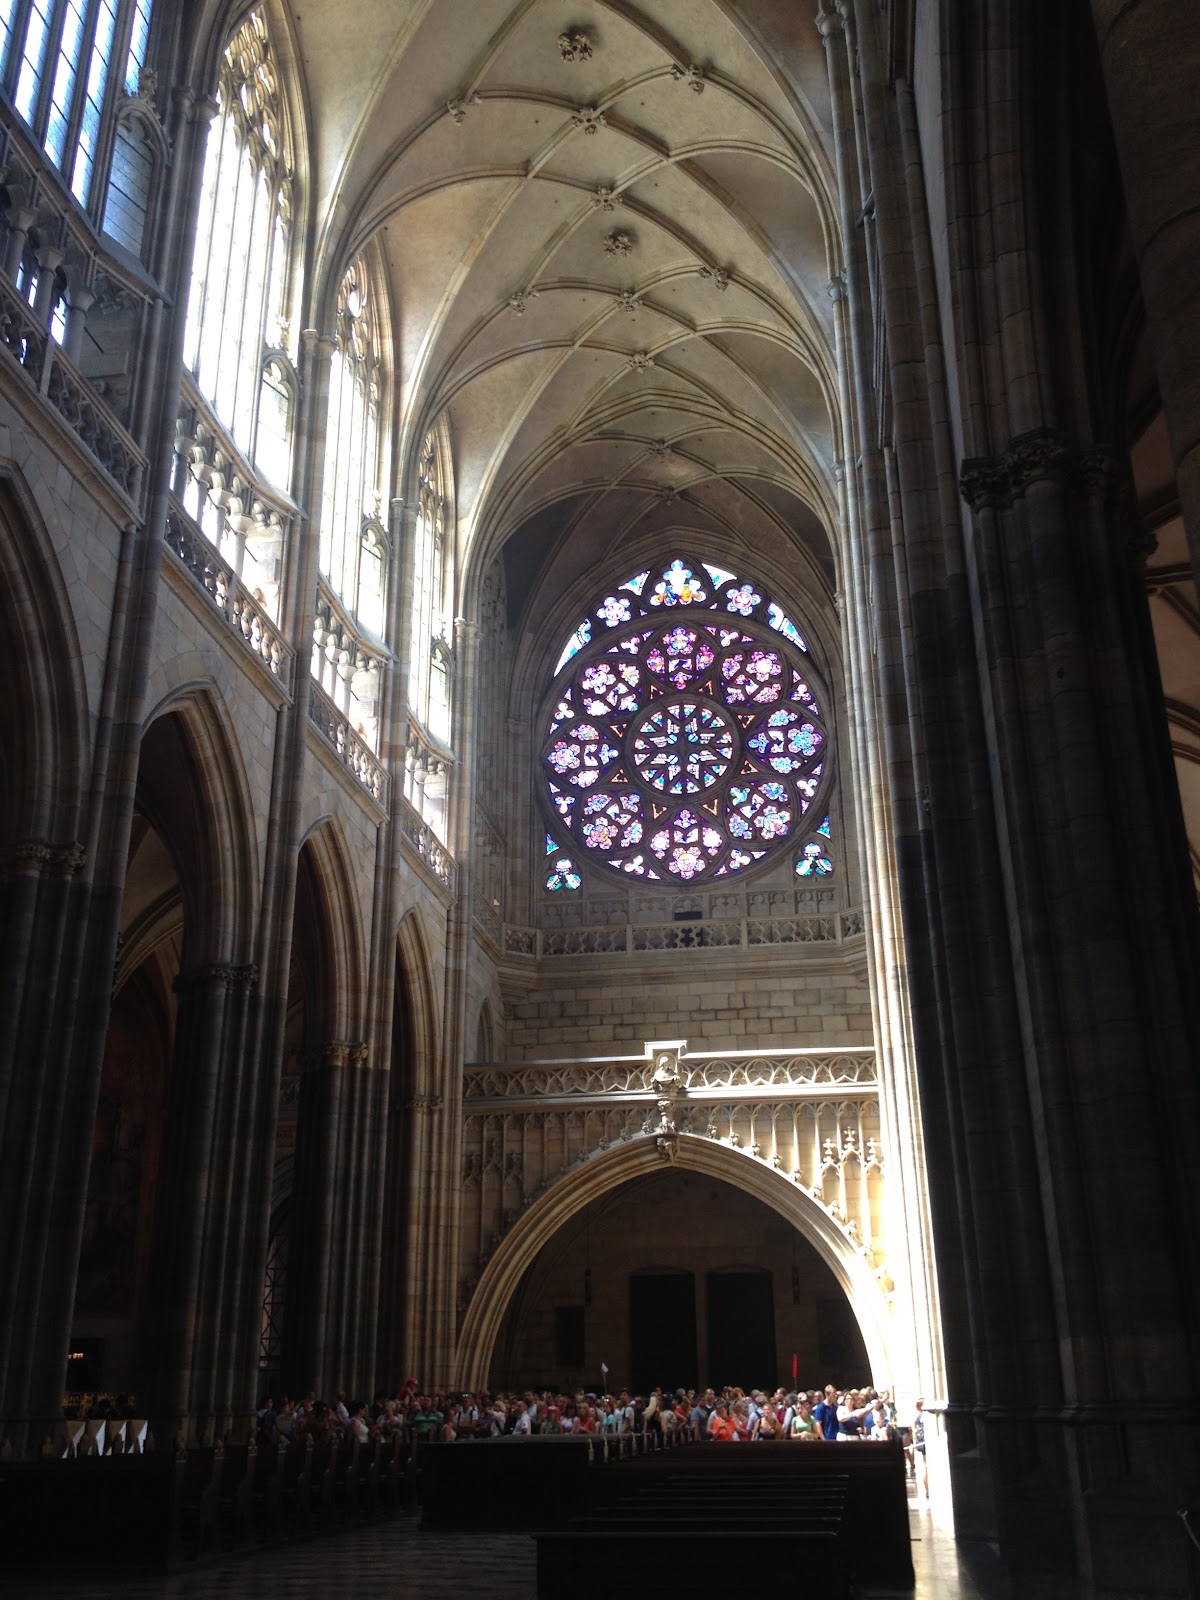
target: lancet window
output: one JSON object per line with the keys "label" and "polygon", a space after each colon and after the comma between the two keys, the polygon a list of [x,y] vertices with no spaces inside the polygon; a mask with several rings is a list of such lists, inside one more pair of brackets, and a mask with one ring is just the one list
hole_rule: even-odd
{"label": "lancet window", "polygon": [[411,658],[410,709],[420,724],[437,739],[448,744],[451,734],[451,656],[445,611],[447,583],[447,524],[449,470],[433,431],[424,439],[418,463],[418,504],[414,532],[412,610],[411,615]]}
{"label": "lancet window", "polygon": [[343,280],[338,300],[336,346],[331,362],[328,424],[320,522],[320,570],[330,586],[357,623],[379,639],[385,634],[385,613],[389,567],[389,539],[381,516],[390,467],[383,404],[385,374],[380,306],[363,258],[354,261]]}
{"label": "lancet window", "polygon": [[379,750],[379,701],[386,653],[381,642],[387,630],[387,599],[390,570],[390,541],[381,513],[390,476],[386,399],[385,334],[383,298],[364,258],[359,257],[346,272],[339,291],[334,351],[331,359],[325,459],[319,519],[319,591],[314,635],[313,676],[373,751]]}
{"label": "lancet window", "polygon": [[0,76],[7,94],[81,204],[89,206],[96,186],[106,124],[122,91],[136,92],[149,47],[152,0],[0,0]]}
{"label": "lancet window", "polygon": [[553,891],[577,887],[583,865],[628,878],[695,885],[764,867],[800,843],[799,876],[828,872],[826,802],[831,782],[826,698],[804,637],[788,612],[761,587],[716,566],[680,556],[632,575],[597,597],[566,640],[557,662],[540,750],[547,855],[553,866],[545,886]]}
{"label": "lancet window", "polygon": [[254,457],[256,426],[262,415],[261,386],[272,381],[263,359],[286,342],[287,309],[293,293],[289,279],[292,206],[292,173],[286,115],[267,27],[262,13],[252,9],[237,28],[225,52],[219,76],[218,111],[209,128],[187,319],[185,361],[199,388],[242,453]]}

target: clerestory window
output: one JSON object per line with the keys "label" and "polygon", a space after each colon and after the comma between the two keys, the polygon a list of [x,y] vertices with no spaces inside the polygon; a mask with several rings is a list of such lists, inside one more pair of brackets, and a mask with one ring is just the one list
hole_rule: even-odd
{"label": "clerestory window", "polygon": [[13,104],[62,175],[76,199],[87,208],[95,199],[104,133],[121,94],[134,94],[147,61],[153,0],[0,0],[0,81]]}
{"label": "clerestory window", "polygon": [[423,442],[418,462],[418,502],[414,531],[412,609],[410,619],[411,655],[410,710],[420,724],[443,743],[449,743],[451,732],[451,655],[445,611],[449,575],[447,569],[447,517],[450,470],[435,432],[430,432]]}
{"label": "clerestory window", "polygon": [[363,257],[350,266],[340,288],[337,314],[336,345],[331,361],[328,422],[320,523],[320,570],[334,592],[360,625],[378,638],[384,635],[390,546],[383,518],[383,505],[390,472],[387,431],[384,422],[385,364],[381,308]]}
{"label": "clerestory window", "polygon": [[[255,456],[257,427],[265,414],[269,419],[267,451],[277,473],[280,450],[278,438],[280,369],[273,372],[265,357],[285,344],[288,306],[293,292],[289,280],[292,215],[292,166],[286,114],[267,26],[262,12],[251,9],[232,36],[220,68],[217,113],[209,128],[187,319],[185,361],[200,390],[243,454]],[[260,397],[264,385],[273,390],[273,396]]]}

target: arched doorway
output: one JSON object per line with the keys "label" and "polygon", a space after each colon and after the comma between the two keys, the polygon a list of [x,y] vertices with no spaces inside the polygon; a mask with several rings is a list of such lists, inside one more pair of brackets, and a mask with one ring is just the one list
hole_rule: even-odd
{"label": "arched doorway", "polygon": [[724,1179],[680,1166],[661,1166],[592,1201],[555,1232],[530,1265],[510,1302],[489,1375],[491,1386],[517,1389],[546,1384],[568,1391],[597,1386],[608,1368],[608,1385],[645,1393],[657,1385],[667,1389],[727,1384],[772,1389],[778,1384],[865,1381],[869,1366],[866,1347],[836,1276],[807,1238],[779,1211]]}
{"label": "arched doorway", "polygon": [[[793,1299],[793,1264],[800,1276],[799,1312],[805,1303],[805,1270],[809,1285],[804,1352],[814,1365],[839,1366],[847,1376],[894,1388],[891,1317],[881,1286],[848,1234],[816,1200],[769,1166],[717,1141],[682,1134],[664,1151],[653,1137],[638,1138],[597,1156],[558,1181],[530,1206],[499,1245],[482,1274],[463,1319],[457,1374],[464,1387],[481,1385],[517,1356],[524,1309],[554,1290],[552,1280],[566,1254],[580,1286],[586,1284],[588,1236],[603,1202],[619,1216],[628,1236],[620,1246],[626,1266],[701,1268],[703,1273],[746,1269],[771,1272],[776,1325],[785,1335],[776,1350],[787,1352],[779,1381],[790,1381],[793,1352],[801,1382],[800,1316],[793,1320],[785,1305]],[[750,1207],[740,1224],[751,1243],[728,1241],[705,1260],[703,1244],[684,1244],[698,1236],[692,1188],[699,1195],[716,1194],[737,1208]],[[625,1208],[634,1216],[658,1193],[681,1213],[669,1234],[649,1240],[644,1261]],[[628,1312],[596,1337],[629,1344]],[[601,1360],[616,1374],[614,1362],[595,1350],[596,1381]],[[545,1291],[536,1265],[547,1249]],[[849,1313],[818,1311],[819,1304],[849,1309]],[[763,1258],[758,1260],[758,1243],[769,1238]],[[544,1346],[521,1360],[550,1354]],[[685,1249],[695,1263],[680,1259]]]}

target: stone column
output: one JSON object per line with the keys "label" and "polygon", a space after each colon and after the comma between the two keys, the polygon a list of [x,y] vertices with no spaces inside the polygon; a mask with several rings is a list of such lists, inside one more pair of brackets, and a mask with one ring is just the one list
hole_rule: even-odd
{"label": "stone column", "polygon": [[176,978],[176,1031],[149,1276],[146,1337],[143,1358],[150,1408],[170,1427],[204,1439],[221,1434],[231,1420],[231,1399],[244,1386],[245,1374],[229,1371],[227,1334],[234,1290],[227,1271],[234,1239],[246,1223],[237,1197],[237,1175],[257,1156],[239,1135],[238,1108],[248,1070],[247,1040],[258,971],[253,965],[221,962],[187,969]]}
{"label": "stone column", "polygon": [[1200,8],[1191,0],[1091,0],[1149,329],[1195,579],[1200,586],[1200,272],[1200,95]]}
{"label": "stone column", "polygon": [[327,1396],[338,1387],[359,1391],[374,1385],[370,1359],[374,1333],[374,1309],[369,1291],[374,1229],[366,1200],[375,1191],[373,1164],[363,1159],[365,1143],[372,1137],[378,1075],[369,1068],[367,1047],[359,1041],[331,1041],[304,1074],[301,1083],[289,1252],[289,1283],[285,1319],[284,1357],[287,1380],[300,1393],[312,1388]]}
{"label": "stone column", "polygon": [[[1063,347],[1088,337],[1064,262],[1061,278],[1039,270],[1039,220],[1056,196],[1049,173],[1029,192],[1025,71],[1037,56],[1031,14],[995,0],[977,27],[945,26],[935,163],[925,172],[904,84],[895,84],[875,7],[843,4],[838,11],[857,32],[859,145],[876,211],[878,311],[861,315],[862,278],[849,274],[860,430],[885,420],[892,555],[873,575],[896,598],[900,672],[880,663],[881,709],[896,755],[893,819],[947,1347],[952,1472],[958,1533],[997,1541],[1023,1600],[1184,1594],[1187,1551],[1174,1511],[1199,1491],[1189,1330],[1200,1322],[1195,1273],[1181,1269],[1172,1241],[1200,1229],[1190,1152],[1197,1138],[1196,928],[1159,727],[1149,713],[1143,630],[1134,623],[1122,514],[1089,428],[1108,418],[1100,399],[1080,393]],[[947,211],[942,305],[919,193],[938,185]],[[943,330],[955,333],[953,402],[942,369]],[[965,440],[958,509],[949,440]],[[1072,438],[1052,408],[1070,392]]]}

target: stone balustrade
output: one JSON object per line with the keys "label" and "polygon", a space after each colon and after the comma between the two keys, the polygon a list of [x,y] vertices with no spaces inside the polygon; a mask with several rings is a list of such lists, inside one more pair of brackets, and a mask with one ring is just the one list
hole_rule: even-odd
{"label": "stone balustrade", "polygon": [[165,524],[165,540],[168,548],[211,602],[213,608],[243,645],[290,694],[294,675],[294,654],[265,609],[256,601],[178,502],[172,501]]}
{"label": "stone balustrade", "polygon": [[390,784],[386,769],[332,700],[315,682],[309,681],[309,720],[339,760],[383,811],[387,810]]}
{"label": "stone balustrade", "polygon": [[748,948],[785,945],[839,945],[863,935],[865,926],[863,910],[857,908],[814,915],[733,918],[704,921],[612,925],[551,929],[504,925],[503,949],[506,955],[540,960],[561,957],[583,957],[720,948]]}

